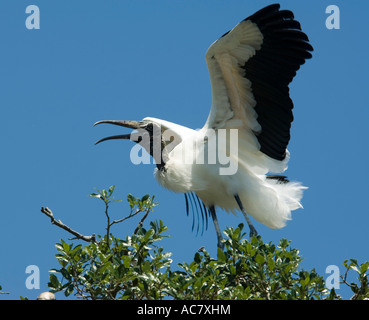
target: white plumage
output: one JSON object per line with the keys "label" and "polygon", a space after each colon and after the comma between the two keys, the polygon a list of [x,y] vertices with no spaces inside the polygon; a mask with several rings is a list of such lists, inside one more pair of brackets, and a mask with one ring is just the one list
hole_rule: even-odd
{"label": "white plumage", "polygon": [[[284,176],[268,175],[270,172],[279,173],[286,171],[290,155],[286,148],[290,138],[290,127],[293,120],[292,110],[293,104],[289,96],[288,86],[299,68],[311,55],[313,48],[309,45],[307,36],[301,31],[300,25],[294,18],[292,12],[279,10],[279,4],[266,7],[243,21],[211,45],[206,54],[206,61],[209,71],[212,89],[212,106],[207,120],[203,128],[197,131],[164,120],[153,118],[146,118],[141,121],[123,121],[105,120],[97,123],[110,123],[139,130],[134,134],[104,138],[98,142],[110,139],[130,139],[140,143],[154,158],[156,162],[155,177],[162,186],[170,190],[187,194],[194,193],[199,197],[214,220],[218,238],[218,245],[222,247],[220,231],[214,209],[218,207],[230,212],[242,211],[250,227],[250,235],[257,234],[247,214],[271,228],[282,228],[291,217],[291,211],[302,207],[300,202],[305,188],[298,182],[290,182]],[[159,148],[159,153],[154,152]]]}

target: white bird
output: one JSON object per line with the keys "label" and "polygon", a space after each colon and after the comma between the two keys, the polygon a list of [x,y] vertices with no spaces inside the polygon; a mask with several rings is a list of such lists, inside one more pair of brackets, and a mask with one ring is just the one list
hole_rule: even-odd
{"label": "white bird", "polygon": [[138,142],[156,161],[155,177],[162,186],[173,191],[185,194],[188,215],[189,203],[199,207],[206,220],[208,214],[213,218],[219,247],[223,248],[222,238],[216,215],[216,207],[234,213],[240,209],[250,227],[250,237],[258,235],[248,215],[270,228],[282,228],[291,217],[291,211],[301,208],[300,201],[305,187],[298,182],[291,182],[284,176],[269,173],[280,173],[286,170],[290,155],[287,149],[290,137],[293,103],[289,95],[289,84],[302,64],[311,57],[312,46],[308,42],[309,40],[291,11],[280,9],[280,4],[273,4],[262,9],[241,22],[211,45],[206,54],[206,61],[209,71],[212,89],[212,104],[209,116],[203,128],[199,130],[195,130],[163,120],[149,117],[139,121],[109,120],[99,121],[95,124],[106,123],[136,129],[133,133],[109,137],[100,140],[95,143],[113,139],[128,139]]}

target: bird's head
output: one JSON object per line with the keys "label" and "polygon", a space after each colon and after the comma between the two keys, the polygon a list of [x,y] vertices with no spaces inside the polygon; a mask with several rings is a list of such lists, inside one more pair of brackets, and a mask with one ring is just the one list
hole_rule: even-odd
{"label": "bird's head", "polygon": [[104,141],[116,139],[124,139],[133,141],[140,144],[154,159],[159,170],[163,168],[166,162],[167,158],[167,152],[165,148],[165,142],[162,136],[162,128],[159,124],[154,121],[148,119],[144,119],[140,121],[124,120],[104,120],[96,122],[94,126],[104,123],[111,124],[128,128],[135,129],[134,131],[128,134],[124,134],[111,136],[103,138],[97,141],[95,145],[100,143]]}

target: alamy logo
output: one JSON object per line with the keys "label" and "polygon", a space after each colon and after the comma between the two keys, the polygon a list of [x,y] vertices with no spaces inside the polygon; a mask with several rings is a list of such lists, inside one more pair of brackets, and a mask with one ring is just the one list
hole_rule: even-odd
{"label": "alamy logo", "polygon": [[334,5],[329,5],[326,9],[326,13],[330,15],[326,18],[326,28],[330,30],[335,29],[340,29],[340,10],[338,6]]}
{"label": "alamy logo", "polygon": [[328,267],[327,265],[325,272],[326,274],[330,274],[326,279],[326,288],[328,289],[332,289],[334,288],[335,290],[340,289],[340,271],[338,266],[334,265],[329,265]]}
{"label": "alamy logo", "polygon": [[[217,129],[219,130],[208,129],[205,135],[195,131],[193,136],[185,137],[181,138],[170,130],[164,130],[163,132],[159,126],[154,126],[151,134],[145,130],[141,129],[131,134],[131,140],[139,142],[131,148],[130,157],[133,164],[151,164],[151,154],[156,163],[162,162],[162,154],[163,150],[169,154],[171,159],[186,165],[199,164],[219,165],[219,175],[232,175],[236,173],[238,168],[238,129]],[[164,146],[161,144],[164,140]]]}
{"label": "alamy logo", "polygon": [[26,28],[30,30],[35,29],[40,29],[40,11],[38,6],[34,5],[30,5],[26,7],[25,13],[29,14],[30,15],[26,17],[25,24]]}
{"label": "alamy logo", "polygon": [[26,288],[30,290],[35,289],[40,289],[40,271],[38,266],[34,265],[29,265],[28,267],[27,265],[25,272],[26,274],[30,274],[26,279],[25,284]]}

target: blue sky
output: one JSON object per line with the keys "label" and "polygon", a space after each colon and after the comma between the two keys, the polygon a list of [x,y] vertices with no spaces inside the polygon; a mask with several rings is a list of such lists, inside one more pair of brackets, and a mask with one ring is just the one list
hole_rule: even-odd
{"label": "blue sky", "polygon": [[[163,220],[171,237],[161,242],[165,249],[173,253],[174,264],[191,260],[199,247],[204,246],[214,257],[216,253],[216,236],[212,223],[203,237],[191,231],[192,219],[186,216],[184,197],[161,188],[153,178],[154,165],[133,166],[128,155],[134,143],[127,141],[117,141],[94,146],[95,141],[108,135],[126,133],[122,128],[103,126],[92,128],[94,122],[104,119],[122,119],[139,120],[147,116],[161,118],[193,128],[202,128],[211,106],[211,89],[204,55],[210,44],[245,18],[272,1],[168,1],[2,1],[0,13],[1,44],[0,65],[1,150],[0,219],[0,284],[10,295],[0,295],[0,299],[17,299],[20,295],[34,299],[42,292],[47,290],[48,270],[57,267],[55,243],[71,236],[64,231],[50,224],[50,220],[40,212],[40,206],[49,206],[57,219],[84,234],[104,233],[105,221],[103,204],[87,195],[95,189],[116,185],[115,197],[125,199],[129,192],[136,196],[154,195],[159,204],[150,218]],[[367,75],[369,70],[367,32],[369,3],[362,1],[280,1],[282,8],[293,10],[315,49],[313,56],[300,70],[291,86],[291,96],[295,104],[292,137],[289,147],[291,158],[287,175],[309,187],[303,199],[304,209],[296,211],[286,227],[280,230],[271,230],[255,221],[254,225],[265,241],[279,242],[282,237],[292,240],[292,247],[299,248],[304,260],[301,266],[305,269],[315,268],[323,276],[328,265],[337,265],[343,273],[342,261],[353,257],[362,262],[369,260],[367,247],[369,218],[366,202],[369,192],[367,166],[369,162],[368,142],[369,96]],[[332,4],[340,8],[341,30],[327,30],[325,23],[327,6]],[[25,8],[32,3],[40,8],[40,30],[27,30]],[[38,265],[40,272],[40,290],[30,290],[25,287],[28,265]],[[222,229],[244,222],[242,215],[235,217],[219,210],[218,217]],[[113,227],[112,232],[121,237],[132,233],[139,219]],[[124,201],[111,207],[112,218],[119,218],[128,214],[128,204]],[[348,291],[340,288],[339,292],[347,297]]]}

